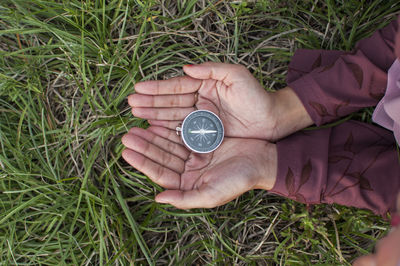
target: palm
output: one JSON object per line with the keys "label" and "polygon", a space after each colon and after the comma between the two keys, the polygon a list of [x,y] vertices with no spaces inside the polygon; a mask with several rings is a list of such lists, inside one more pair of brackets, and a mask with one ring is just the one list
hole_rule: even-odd
{"label": "palm", "polygon": [[219,115],[225,127],[227,136],[234,137],[260,138],[264,137],[268,120],[268,113],[269,99],[266,95],[265,91],[252,75],[231,83],[225,84],[224,82],[211,79],[204,81],[204,85],[198,90],[199,96],[196,105],[197,109],[204,109],[213,111]]}
{"label": "palm", "polygon": [[185,170],[180,176],[180,185],[179,190],[186,191],[198,190],[202,193],[204,199],[210,198],[214,200],[206,202],[202,207],[214,207],[230,201],[247,191],[258,185],[261,173],[257,173],[257,169],[255,165],[257,152],[264,149],[265,142],[255,140],[225,139],[222,145],[212,154],[203,154],[191,153],[185,164]]}
{"label": "palm", "polygon": [[[150,124],[174,129],[191,111],[195,110],[194,106],[198,109],[210,110],[219,115],[225,127],[225,135],[230,137],[262,138],[267,139],[272,134],[273,126],[270,118],[271,108],[271,99],[256,79],[244,67],[237,65],[208,63],[193,67],[188,67],[184,69],[188,76],[161,81],[150,81],[138,83],[135,87],[137,93],[129,97],[129,103],[133,108],[132,113],[137,116],[148,119]],[[198,96],[196,101],[196,92]]]}
{"label": "palm", "polygon": [[148,130],[134,128],[123,139],[123,143],[128,149],[124,151],[123,156],[128,163],[145,174],[155,182],[168,189],[157,196],[158,201],[171,203],[179,208],[213,207],[221,205],[237,197],[250,189],[265,187],[265,177],[269,175],[270,168],[268,162],[272,160],[267,155],[271,149],[271,144],[263,140],[226,138],[220,147],[212,153],[206,154],[190,153],[168,129],[157,127],[153,127]]}

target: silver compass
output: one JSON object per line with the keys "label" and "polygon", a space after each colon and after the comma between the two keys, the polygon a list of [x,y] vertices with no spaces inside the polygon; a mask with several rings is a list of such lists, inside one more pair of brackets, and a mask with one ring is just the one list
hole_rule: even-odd
{"label": "silver compass", "polygon": [[196,110],[189,114],[184,120],[181,126],[176,128],[177,132],[181,137],[186,146],[191,150],[198,153],[209,153],[213,151],[219,147],[223,140],[224,136],[224,128],[222,123],[220,119],[217,115],[210,111],[206,110]]}

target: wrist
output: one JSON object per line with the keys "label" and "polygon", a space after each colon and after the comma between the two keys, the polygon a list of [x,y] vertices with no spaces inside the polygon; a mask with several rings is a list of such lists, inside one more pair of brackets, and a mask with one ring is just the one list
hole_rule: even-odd
{"label": "wrist", "polygon": [[262,150],[262,154],[259,154],[256,159],[259,167],[257,172],[258,178],[258,182],[254,188],[257,189],[271,190],[274,186],[276,181],[278,161],[277,160],[277,151],[276,144],[266,142]]}
{"label": "wrist", "polygon": [[284,137],[307,127],[313,124],[312,120],[299,98],[293,90],[289,87],[286,87],[276,92],[271,94],[272,100],[273,111],[273,115],[272,115],[274,123],[271,140],[275,141],[280,139]]}

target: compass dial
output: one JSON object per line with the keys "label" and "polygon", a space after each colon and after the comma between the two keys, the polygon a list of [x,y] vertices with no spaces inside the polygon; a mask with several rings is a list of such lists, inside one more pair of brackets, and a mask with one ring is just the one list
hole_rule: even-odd
{"label": "compass dial", "polygon": [[218,116],[211,112],[206,110],[198,110],[191,113],[187,116],[183,122],[181,135],[184,142],[188,148],[196,152],[201,153],[208,153],[214,151],[222,142],[224,134],[224,130],[223,125],[221,121]]}

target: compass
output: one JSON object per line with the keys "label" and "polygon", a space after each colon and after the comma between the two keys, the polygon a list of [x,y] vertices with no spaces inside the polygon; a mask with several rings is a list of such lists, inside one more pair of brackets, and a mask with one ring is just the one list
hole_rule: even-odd
{"label": "compass", "polygon": [[182,140],[189,149],[197,153],[209,153],[213,151],[219,147],[223,140],[224,134],[224,128],[222,123],[220,119],[217,115],[210,111],[206,110],[196,110],[189,114],[184,120],[181,126],[176,128],[178,135],[181,135]]}

